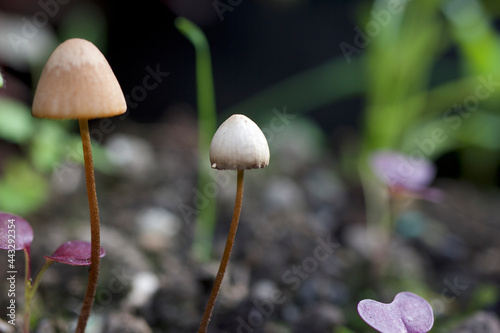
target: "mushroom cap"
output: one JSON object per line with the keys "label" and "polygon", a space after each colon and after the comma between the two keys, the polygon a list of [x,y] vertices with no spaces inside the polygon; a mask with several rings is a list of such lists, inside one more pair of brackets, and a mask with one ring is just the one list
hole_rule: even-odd
{"label": "mushroom cap", "polygon": [[114,74],[105,57],[95,45],[84,39],[74,38],[64,42],[55,49],[49,58],[43,70],[35,93],[32,110],[32,116],[42,118],[65,119],[88,119],[108,117],[123,114],[126,110],[126,102],[120,86]]}
{"label": "mushroom cap", "polygon": [[270,154],[267,141],[263,133],[260,129],[252,120],[245,116],[240,114],[235,114],[230,117],[223,123],[219,127],[212,140],[209,153],[212,168],[221,170],[232,169],[242,170],[247,169],[263,168],[269,164]]}

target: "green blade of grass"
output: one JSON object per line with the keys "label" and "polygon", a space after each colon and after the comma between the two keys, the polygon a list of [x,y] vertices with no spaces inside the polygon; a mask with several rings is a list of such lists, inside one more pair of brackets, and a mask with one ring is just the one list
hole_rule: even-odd
{"label": "green blade of grass", "polygon": [[[209,44],[202,30],[190,21],[182,17],[177,17],[174,23],[176,27],[194,46],[196,57],[196,76],[198,117],[199,125],[198,147],[199,151],[199,163],[198,188],[200,194],[211,181],[209,174],[210,166],[208,155],[211,139],[216,129],[216,113],[215,98],[211,60]],[[212,250],[212,242],[215,229],[216,213],[215,197],[206,195],[203,207],[197,207],[198,215],[193,244],[193,254],[198,260],[205,261],[209,261]]]}

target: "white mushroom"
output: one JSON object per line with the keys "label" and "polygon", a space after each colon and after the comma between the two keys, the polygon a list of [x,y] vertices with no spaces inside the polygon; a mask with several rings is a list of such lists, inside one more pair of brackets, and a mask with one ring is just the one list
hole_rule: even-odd
{"label": "white mushroom", "polygon": [[240,114],[235,114],[226,120],[217,130],[212,140],[209,153],[212,168],[222,170],[226,169],[239,170],[262,168],[269,164],[270,154],[267,141],[263,133],[260,129],[252,120],[245,116]]}
{"label": "white mushroom", "polygon": [[234,210],[226,244],[217,275],[199,327],[198,333],[206,333],[213,310],[229,260],[234,242],[239,220],[242,205],[244,177],[244,170],[248,169],[263,168],[269,164],[270,156],[269,148],[265,136],[258,126],[251,120],[247,116],[236,114],[227,119],[217,130],[212,140],[209,154],[212,168],[223,170],[228,169],[237,169],[237,186]]}

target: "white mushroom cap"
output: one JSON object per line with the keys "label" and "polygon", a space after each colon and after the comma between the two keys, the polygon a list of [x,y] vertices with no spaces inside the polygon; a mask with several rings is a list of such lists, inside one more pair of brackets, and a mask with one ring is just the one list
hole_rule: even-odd
{"label": "white mushroom cap", "polygon": [[260,129],[252,120],[245,116],[240,114],[235,114],[226,120],[217,130],[212,140],[209,153],[212,168],[221,170],[230,169],[235,169],[242,170],[246,169],[263,168],[269,164],[270,154],[267,141],[263,133]]}
{"label": "white mushroom cap", "polygon": [[68,118],[77,119],[87,119],[108,117],[123,114],[126,110],[126,102],[120,86],[106,59],[97,47],[89,41],[77,38],[73,38],[62,43],[53,51],[46,64],[41,75],[33,101],[32,115],[36,117],[62,119]]}

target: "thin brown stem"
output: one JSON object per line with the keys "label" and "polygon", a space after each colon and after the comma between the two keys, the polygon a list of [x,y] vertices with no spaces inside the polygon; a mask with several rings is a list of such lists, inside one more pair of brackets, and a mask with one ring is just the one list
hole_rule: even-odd
{"label": "thin brown stem", "polygon": [[84,299],[77,326],[75,333],[84,333],[85,329],[93,304],[96,292],[99,272],[100,258],[100,231],[99,214],[94,172],[92,154],[91,143],[87,119],[80,119],[79,121],[83,150],[85,166],[86,179],[90,216],[91,238],[91,262],[90,266],[86,293]]}
{"label": "thin brown stem", "polygon": [[235,203],[232,219],[229,232],[220,266],[204,313],[202,319],[198,332],[199,333],[206,333],[208,328],[209,323],[222,282],[229,260],[234,242],[239,220],[242,204],[244,176],[244,170],[237,170],[237,187]]}

